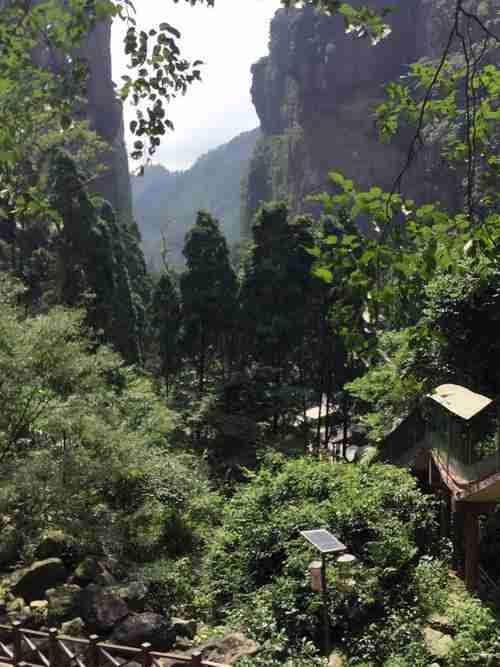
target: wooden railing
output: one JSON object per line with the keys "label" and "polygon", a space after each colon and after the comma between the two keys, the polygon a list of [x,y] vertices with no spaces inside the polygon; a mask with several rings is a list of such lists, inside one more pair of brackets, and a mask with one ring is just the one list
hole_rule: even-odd
{"label": "wooden railing", "polygon": [[227,665],[203,660],[201,652],[195,649],[190,656],[165,653],[154,651],[149,643],[143,643],[140,648],[112,644],[99,641],[98,635],[91,635],[88,639],[71,637],[60,634],[56,628],[52,628],[47,632],[38,631],[22,628],[20,622],[15,622],[11,625],[0,625],[0,664],[22,667],[125,667],[131,663],[137,663],[144,667],[163,667],[160,661],[166,659],[194,667],[230,667]]}

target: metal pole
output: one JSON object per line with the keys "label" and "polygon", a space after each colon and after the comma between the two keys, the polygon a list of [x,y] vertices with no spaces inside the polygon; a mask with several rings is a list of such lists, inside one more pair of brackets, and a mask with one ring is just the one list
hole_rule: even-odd
{"label": "metal pole", "polygon": [[330,648],[330,631],[329,624],[328,601],[327,581],[326,574],[326,554],[322,552],[322,568],[321,572],[322,586],[323,618],[324,628],[325,655],[328,656]]}

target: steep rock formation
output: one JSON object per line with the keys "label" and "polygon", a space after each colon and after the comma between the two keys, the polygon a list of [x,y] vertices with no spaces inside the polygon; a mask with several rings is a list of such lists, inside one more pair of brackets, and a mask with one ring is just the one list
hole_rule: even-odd
{"label": "steep rock formation", "polygon": [[[407,72],[408,65],[422,57],[436,55],[442,46],[442,37],[447,21],[446,10],[452,6],[451,0],[374,0],[371,5],[394,8],[390,18],[392,34],[376,46],[346,34],[341,16],[330,17],[318,14],[309,5],[300,10],[278,10],[271,24],[270,53],[253,66],[252,98],[264,133],[250,166],[248,193],[244,218],[247,234],[249,223],[260,201],[281,196],[286,189],[293,212],[304,210],[304,196],[327,188],[328,171],[341,171],[361,188],[377,185],[389,190],[404,163],[410,135],[398,137],[397,142],[389,145],[380,143],[373,110],[384,100],[384,85]],[[459,204],[458,175],[445,169],[437,148],[430,149],[414,163],[405,181],[405,193],[418,201],[440,200],[452,209]],[[281,150],[275,150],[280,141]]]}
{"label": "steep rock formation", "polygon": [[[122,106],[116,95],[115,88],[112,78],[111,53],[111,20],[99,22],[89,35],[80,49],[79,54],[87,61],[90,71],[86,90],[87,104],[83,114],[89,121],[91,127],[110,147],[99,159],[106,169],[92,185],[92,189],[111,203],[115,209],[120,220],[125,223],[132,222],[132,199],[128,163],[128,156],[124,139],[124,126]],[[39,65],[57,67],[57,63],[54,63],[54,53],[41,45],[34,51],[34,58]],[[7,0],[0,0],[0,11],[5,5]],[[35,0],[34,4],[42,0]]]}
{"label": "steep rock formation", "polygon": [[107,169],[95,184],[96,191],[110,201],[117,212],[118,218],[124,222],[130,222],[132,218],[132,199],[127,152],[124,139],[124,122],[121,102],[117,98],[112,78],[111,55],[111,20],[98,24],[89,36],[82,50],[82,55],[87,59],[90,69],[90,75],[87,86],[87,97],[88,101],[87,114],[91,127],[109,144],[109,150],[102,156],[102,160]]}

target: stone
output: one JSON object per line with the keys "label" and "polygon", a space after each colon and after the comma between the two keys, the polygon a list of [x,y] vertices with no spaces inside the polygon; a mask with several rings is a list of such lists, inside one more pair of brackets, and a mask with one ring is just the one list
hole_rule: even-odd
{"label": "stone", "polygon": [[328,667],[346,667],[346,661],[344,656],[340,653],[336,651],[334,651],[330,656],[329,658]]}
{"label": "stone", "polygon": [[78,602],[78,610],[88,629],[92,632],[99,634],[109,632],[129,614],[129,610],[127,604],[121,599],[112,593],[94,584],[91,584],[81,591]]}
{"label": "stone", "polygon": [[74,584],[65,584],[56,588],[48,590],[46,594],[48,602],[47,616],[50,624],[58,624],[67,619],[75,616],[78,612],[80,596],[82,588]]}
{"label": "stone", "polygon": [[428,626],[423,630],[425,645],[431,657],[437,659],[442,659],[447,657],[451,650],[453,645],[453,638],[449,635],[443,633]]}
{"label": "stone", "polygon": [[112,586],[116,584],[116,580],[107,564],[103,561],[93,557],[87,557],[79,564],[75,570],[73,578],[75,582],[84,586],[90,583],[93,583],[104,586]]}
{"label": "stone", "polygon": [[139,613],[144,612],[148,598],[149,590],[145,584],[141,582],[132,582],[126,585],[113,587],[109,590],[122,599],[126,603],[130,610]]}
{"label": "stone", "polygon": [[[329,191],[328,172],[333,169],[354,180],[360,190],[372,186],[375,173],[378,186],[389,191],[406,157],[407,141],[382,144],[374,128],[374,108],[384,100],[384,86],[404,73],[407,64],[425,57],[437,57],[433,45],[443,43],[443,21],[432,15],[439,5],[436,1],[408,2],[404,0],[392,0],[391,35],[373,49],[367,41],[351,39],[338,18],[315,12],[309,7],[289,11],[279,10],[271,22],[269,54],[253,65],[251,94],[263,134],[250,164],[246,202],[242,217],[247,235],[253,216],[261,201],[276,199],[283,188],[287,192],[292,215],[307,211],[315,212],[318,208],[304,203],[304,197],[314,192]],[[429,154],[425,170],[413,167],[405,177],[405,194],[419,204],[439,199],[444,207],[453,210],[460,206],[460,175],[442,167],[439,151],[433,150]],[[285,150],[276,149],[280,139]],[[373,3],[380,8],[384,0]]]}
{"label": "stone", "polygon": [[21,596],[28,602],[42,598],[48,589],[64,582],[67,577],[67,572],[62,562],[59,558],[51,558],[40,561],[36,561],[29,567],[15,572],[12,578],[12,591],[17,596]]}
{"label": "stone", "polygon": [[35,600],[30,603],[29,607],[32,611],[37,612],[39,612],[47,609],[48,607],[48,601],[46,600]]}
{"label": "stone", "polygon": [[6,608],[7,612],[11,613],[16,612],[20,612],[26,607],[25,602],[23,598],[14,598],[13,600],[7,603]]}
{"label": "stone", "polygon": [[176,638],[175,632],[169,619],[164,616],[151,612],[133,613],[119,623],[111,635],[111,640],[124,644],[134,646],[139,646],[144,642],[148,642],[155,648],[161,650],[169,649],[174,645]]}
{"label": "stone", "polygon": [[83,619],[78,617],[65,622],[61,624],[61,630],[62,634],[69,636],[75,637],[79,637],[85,635],[85,625]]}
{"label": "stone", "polygon": [[455,632],[455,628],[453,623],[449,617],[439,614],[435,613],[430,616],[428,620],[428,624],[434,629],[446,634],[453,635]]}
{"label": "stone", "polygon": [[171,622],[177,636],[185,637],[192,640],[195,636],[197,631],[197,622],[193,619],[184,619],[176,617],[172,617]]}
{"label": "stone", "polygon": [[62,558],[68,555],[72,547],[72,540],[65,535],[63,531],[57,530],[48,530],[43,533],[35,552],[36,558],[42,560],[50,558]]}
{"label": "stone", "polygon": [[239,659],[245,656],[251,657],[256,655],[261,649],[260,645],[256,642],[246,637],[242,633],[236,632],[227,635],[220,639],[214,639],[204,643],[201,647],[203,658],[206,660],[228,664],[233,664]]}

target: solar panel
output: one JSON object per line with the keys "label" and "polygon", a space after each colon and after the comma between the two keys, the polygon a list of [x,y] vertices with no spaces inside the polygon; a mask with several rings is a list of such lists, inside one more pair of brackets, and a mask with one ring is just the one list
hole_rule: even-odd
{"label": "solar panel", "polygon": [[322,529],[318,529],[316,530],[300,531],[300,534],[322,553],[330,553],[344,551],[348,548],[343,544],[333,535],[329,531]]}

